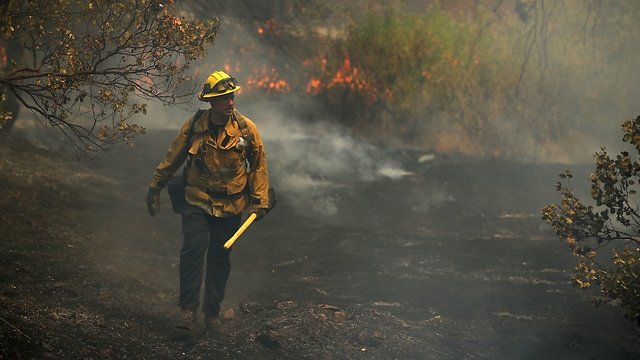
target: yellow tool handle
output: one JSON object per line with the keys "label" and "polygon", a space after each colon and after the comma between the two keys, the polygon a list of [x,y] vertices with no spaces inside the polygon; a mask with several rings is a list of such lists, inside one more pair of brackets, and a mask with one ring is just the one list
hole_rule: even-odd
{"label": "yellow tool handle", "polygon": [[257,217],[256,213],[252,213],[245,221],[242,225],[230,239],[224,244],[224,248],[226,249],[230,249],[235,241],[240,237],[243,233],[252,223],[256,218]]}

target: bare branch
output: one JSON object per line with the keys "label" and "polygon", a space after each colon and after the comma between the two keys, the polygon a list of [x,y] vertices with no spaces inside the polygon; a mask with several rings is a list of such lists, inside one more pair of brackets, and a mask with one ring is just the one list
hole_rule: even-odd
{"label": "bare branch", "polygon": [[57,2],[36,0],[29,2],[11,2],[2,8],[4,19],[14,24],[10,33],[11,41],[22,43],[22,53],[11,59],[13,66],[0,69],[0,91],[10,91],[29,110],[63,132],[78,147],[85,149],[104,149],[119,141],[125,141],[145,129],[125,123],[134,115],[145,110],[145,106],[131,99],[157,100],[167,105],[177,104],[195,93],[195,85],[186,86],[190,62],[204,55],[206,47],[215,41],[219,22],[215,19],[200,21],[186,21],[173,14],[169,6],[159,6],[154,0],[129,0],[84,2],[79,0],[61,0]]}

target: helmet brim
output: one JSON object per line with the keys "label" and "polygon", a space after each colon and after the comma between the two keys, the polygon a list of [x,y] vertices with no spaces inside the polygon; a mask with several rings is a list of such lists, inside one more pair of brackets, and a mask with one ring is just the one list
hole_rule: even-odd
{"label": "helmet brim", "polygon": [[208,101],[213,98],[229,94],[237,91],[240,90],[241,86],[237,85],[235,88],[224,91],[226,92],[217,93],[199,94],[199,100],[202,101]]}

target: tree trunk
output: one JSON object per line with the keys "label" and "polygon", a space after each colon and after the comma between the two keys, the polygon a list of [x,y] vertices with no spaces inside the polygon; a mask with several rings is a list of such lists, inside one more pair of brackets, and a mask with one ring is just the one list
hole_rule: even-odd
{"label": "tree trunk", "polygon": [[[7,134],[10,132],[18,117],[21,104],[8,86],[0,86],[0,95],[4,95],[4,101],[0,101],[0,134]],[[18,41],[14,40],[10,40],[8,41],[0,39],[0,54],[4,55],[2,60],[0,58],[0,67],[6,67],[11,66],[11,60],[19,60],[23,57],[24,49]],[[2,116],[6,112],[11,113],[11,118],[4,120]]]}
{"label": "tree trunk", "polygon": [[[15,97],[12,93],[8,92],[5,96],[5,101],[0,103],[0,134],[8,134],[11,130],[18,116],[20,107],[20,103]],[[1,115],[6,112],[12,113],[9,119],[2,121]]]}

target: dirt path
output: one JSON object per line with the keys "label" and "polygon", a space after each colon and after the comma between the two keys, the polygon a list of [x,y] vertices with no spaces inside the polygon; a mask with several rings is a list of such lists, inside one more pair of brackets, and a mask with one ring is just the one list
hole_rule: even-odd
{"label": "dirt path", "polygon": [[568,280],[574,260],[540,220],[539,207],[555,198],[553,183],[562,167],[522,165],[496,162],[448,162],[417,163],[409,154],[400,160],[413,175],[395,179],[345,181],[331,190],[332,214],[323,214],[281,189],[277,208],[238,242],[232,257],[233,269],[224,306],[230,318],[218,333],[198,331],[188,337],[178,336],[172,331],[177,293],[177,256],[180,246],[179,218],[170,212],[164,192],[164,212],[152,219],[145,214],[144,196],[151,171],[160,157],[169,134],[152,134],[125,158],[98,161],[98,168],[65,160],[14,140],[0,143],[0,237],[0,358],[105,359],[194,359],[215,358],[244,359],[585,359],[632,359],[640,357],[639,329],[610,307],[593,308],[589,302],[590,293],[574,288]]}

